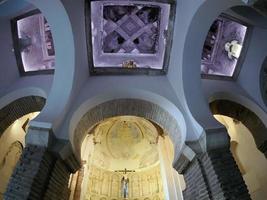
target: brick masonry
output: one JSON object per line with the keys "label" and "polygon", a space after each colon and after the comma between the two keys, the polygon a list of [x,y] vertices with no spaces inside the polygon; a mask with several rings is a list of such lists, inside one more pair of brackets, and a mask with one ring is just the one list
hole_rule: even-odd
{"label": "brick masonry", "polygon": [[55,166],[53,168],[52,173],[51,173],[49,182],[48,187],[45,193],[44,200],[51,200],[55,199],[60,200],[67,200],[69,197],[70,193],[70,189],[68,188],[68,184],[70,176],[70,173],[66,166],[62,160],[58,159],[56,162]]}
{"label": "brick masonry", "polygon": [[229,149],[227,148],[223,148],[214,150],[198,155],[196,159],[190,164],[184,174],[186,185],[186,190],[183,192],[185,200],[238,200],[249,200],[251,199],[244,181],[241,174]]}
{"label": "brick masonry", "polygon": [[168,133],[173,143],[176,148],[180,148],[181,144],[181,140],[180,127],[179,122],[168,112],[158,105],[145,100],[135,99],[118,99],[114,100],[108,101],[94,107],[87,112],[80,120],[77,125],[75,129],[73,138],[75,138],[73,142],[77,152],[75,153],[80,154],[78,150],[81,146],[83,139],[90,129],[100,122],[108,118],[118,116],[130,115],[135,116],[142,117],[155,123],[159,125],[162,129]]}
{"label": "brick masonry", "polygon": [[23,151],[22,155],[11,177],[6,191],[4,195],[4,200],[24,200],[29,199],[36,200],[40,200],[44,195],[49,179],[50,172],[53,167],[54,163],[54,158],[47,152],[45,147],[31,146],[27,146]]}
{"label": "brick masonry", "polygon": [[36,146],[32,145],[28,145],[23,151],[22,155],[11,177],[6,191],[4,195],[4,200],[27,200],[25,199],[38,200],[44,199],[47,200],[52,199],[63,200],[68,199],[70,192],[68,188],[68,182],[70,173],[63,161],[57,158],[50,152],[48,152],[46,147]]}
{"label": "brick masonry", "polygon": [[21,98],[20,98],[12,102],[0,110],[0,137],[6,129],[16,120],[27,114],[34,112],[41,111],[44,106],[46,101],[43,97],[35,96],[29,96]]}
{"label": "brick masonry", "polygon": [[183,193],[184,200],[208,200],[212,199],[210,198],[204,174],[200,161],[197,158],[193,160],[190,165],[184,173],[184,177],[186,184],[186,188]]}

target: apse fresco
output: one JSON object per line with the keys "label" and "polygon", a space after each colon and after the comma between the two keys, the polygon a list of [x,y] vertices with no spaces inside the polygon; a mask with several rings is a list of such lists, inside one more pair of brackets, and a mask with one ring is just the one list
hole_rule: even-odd
{"label": "apse fresco", "polygon": [[234,21],[223,15],[221,15],[215,20],[210,28],[204,44],[201,60],[201,73],[205,75],[214,75],[221,76],[232,77],[236,68],[239,59],[243,48],[244,43],[247,30],[247,27],[235,21]]}
{"label": "apse fresco", "polygon": [[91,3],[91,22],[92,42],[94,67],[98,68],[103,67],[147,68],[158,69],[162,69],[163,67],[164,55],[166,43],[165,33],[168,28],[168,24],[170,9],[170,5],[161,3],[152,3],[140,1],[131,4],[120,1],[95,1]]}
{"label": "apse fresco", "polygon": [[16,37],[17,45],[15,46],[17,53],[21,58],[16,58],[22,61],[23,68],[24,72],[28,72],[44,70],[49,70],[54,69],[55,63],[55,52],[51,29],[47,21],[41,13],[37,13],[32,15],[16,20],[17,35]]}

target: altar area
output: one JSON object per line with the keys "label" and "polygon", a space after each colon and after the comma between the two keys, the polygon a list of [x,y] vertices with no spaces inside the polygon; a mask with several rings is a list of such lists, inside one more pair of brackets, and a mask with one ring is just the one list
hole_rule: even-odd
{"label": "altar area", "polygon": [[80,171],[72,176],[69,183],[71,190],[70,200],[126,200],[175,200],[179,199],[175,188],[179,187],[179,175],[171,166],[172,144],[168,136],[161,132],[150,122],[144,119],[130,116],[123,116],[121,117],[111,118],[102,122],[91,130],[84,140],[82,147],[82,152],[83,166]]}

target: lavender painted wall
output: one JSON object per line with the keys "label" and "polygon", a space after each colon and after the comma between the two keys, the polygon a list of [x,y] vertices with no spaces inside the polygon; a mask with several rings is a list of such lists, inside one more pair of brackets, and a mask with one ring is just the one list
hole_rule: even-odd
{"label": "lavender painted wall", "polygon": [[259,27],[254,27],[252,34],[251,39],[247,53],[240,73],[237,82],[254,100],[261,107],[267,112],[267,108],[264,103],[260,92],[259,77],[260,79],[260,71],[265,58],[267,54],[267,42],[266,37],[267,33],[267,29],[257,28]]}
{"label": "lavender painted wall", "polygon": [[1,71],[0,76],[0,96],[6,91],[9,86],[10,85],[14,83],[18,78],[19,80],[19,73],[14,53],[12,50],[13,48],[13,43],[12,39],[11,28],[9,18],[0,18],[0,46],[1,50],[0,57],[0,67]]}

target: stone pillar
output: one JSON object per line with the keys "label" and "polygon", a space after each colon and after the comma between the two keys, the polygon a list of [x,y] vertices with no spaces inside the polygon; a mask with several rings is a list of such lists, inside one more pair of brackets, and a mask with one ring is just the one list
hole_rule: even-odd
{"label": "stone pillar", "polygon": [[158,148],[160,164],[160,169],[162,178],[164,194],[165,194],[165,199],[176,200],[182,200],[182,196],[178,196],[180,193],[176,190],[181,190],[181,188],[178,182],[175,181],[175,177],[176,178],[174,174],[175,171],[173,167],[172,166],[170,158],[170,150],[169,152],[166,146],[166,139],[159,137],[158,144]]}
{"label": "stone pillar", "polygon": [[81,196],[82,186],[83,176],[84,178],[84,172],[86,161],[83,161],[81,169],[78,171],[78,175],[75,189],[74,194],[74,200],[79,200]]}
{"label": "stone pillar", "polygon": [[70,172],[67,168],[65,164],[61,159],[57,159],[53,168],[51,171],[49,179],[49,183],[48,183],[46,191],[44,196],[44,200],[55,200],[53,199],[67,200],[69,199],[70,191],[70,190],[68,186],[70,174]]}
{"label": "stone pillar", "polygon": [[4,195],[4,200],[12,200],[17,199],[21,200],[25,199],[31,199],[36,200],[42,199],[45,193],[47,184],[48,184],[51,170],[53,169],[55,159],[47,150],[45,147],[30,145],[24,149],[21,157],[11,177],[6,191]]}
{"label": "stone pillar", "polygon": [[184,200],[209,200],[211,199],[209,193],[208,187],[206,182],[204,172],[200,162],[196,157],[185,170],[183,173],[186,184],[186,188],[183,192],[183,194]]}
{"label": "stone pillar", "polygon": [[68,181],[71,172],[74,172],[74,168],[78,168],[78,164],[72,155],[63,161],[61,158],[60,151],[61,146],[64,146],[64,141],[60,141],[55,138],[51,127],[41,123],[37,123],[36,127],[32,125],[28,128],[28,132],[26,136],[26,147],[24,149],[20,159],[11,177],[6,191],[4,195],[4,200],[24,200],[29,199],[33,200],[52,199],[68,199],[69,192],[68,187]]}
{"label": "stone pillar", "polygon": [[[200,148],[196,148],[196,144],[187,144],[192,147],[196,153],[194,159],[190,158],[187,159],[188,162],[184,162],[186,156],[180,156],[183,157],[182,161],[178,159],[178,162],[175,166],[178,166],[176,169],[182,172],[184,176],[186,184],[186,189],[183,194],[185,200],[228,200],[249,200],[251,199],[244,181],[240,172],[230,151],[230,140],[228,135],[226,131],[221,129],[220,131],[206,131],[206,151],[204,152],[199,151]],[[187,166],[183,165],[179,164],[179,162],[187,163]],[[178,167],[183,166],[183,169]]]}
{"label": "stone pillar", "polygon": [[11,177],[6,191],[4,195],[4,200],[23,200],[30,199],[34,200],[49,199],[58,199],[67,200],[69,195],[68,183],[69,179],[70,173],[63,161],[59,158],[56,158],[52,153],[48,151],[46,147],[39,146],[33,145],[28,145],[23,151],[22,155]]}

